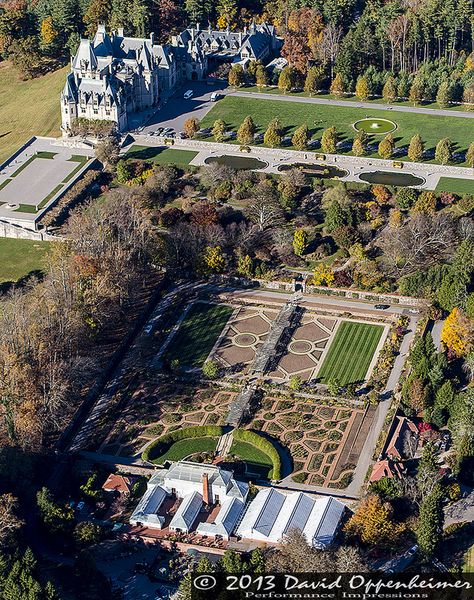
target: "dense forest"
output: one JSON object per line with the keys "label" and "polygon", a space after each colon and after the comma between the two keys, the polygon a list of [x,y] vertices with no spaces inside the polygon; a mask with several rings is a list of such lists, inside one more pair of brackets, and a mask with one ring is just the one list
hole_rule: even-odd
{"label": "dense forest", "polygon": [[182,29],[184,23],[211,24],[218,27],[243,28],[254,20],[274,23],[284,41],[282,53],[302,79],[310,67],[318,68],[319,89],[329,89],[334,82],[346,92],[354,91],[359,78],[363,79],[368,95],[380,95],[385,85],[393,89],[393,96],[408,97],[411,93],[421,99],[435,99],[439,94],[442,100],[474,103],[473,9],[471,0],[420,0],[392,1],[338,0],[333,2],[272,0],[262,3],[245,0],[160,0],[156,1],[146,0],[6,0],[0,8],[0,57],[13,60],[25,77],[31,77],[66,63],[77,47],[80,37],[94,34],[97,23],[104,23],[111,29],[123,27],[127,35],[146,36],[153,31],[161,43],[167,43],[170,35]]}

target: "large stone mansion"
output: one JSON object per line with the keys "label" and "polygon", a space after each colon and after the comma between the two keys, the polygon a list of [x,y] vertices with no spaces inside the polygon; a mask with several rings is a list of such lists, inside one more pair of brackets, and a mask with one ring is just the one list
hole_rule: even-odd
{"label": "large stone mansion", "polygon": [[71,71],[68,75],[61,97],[62,131],[67,135],[74,120],[78,118],[115,121],[120,131],[128,129],[128,117],[131,113],[157,106],[163,93],[174,89],[185,80],[200,80],[207,75],[209,67],[217,62],[240,62],[244,64],[252,60],[268,61],[278,49],[280,42],[273,26],[264,23],[259,25],[253,24],[242,32],[223,30],[201,29],[198,23],[172,38],[171,44],[157,44],[152,33],[149,38],[135,38],[125,37],[122,28],[109,35],[103,25],[99,25],[94,40],[82,39],[76,54],[71,61]]}

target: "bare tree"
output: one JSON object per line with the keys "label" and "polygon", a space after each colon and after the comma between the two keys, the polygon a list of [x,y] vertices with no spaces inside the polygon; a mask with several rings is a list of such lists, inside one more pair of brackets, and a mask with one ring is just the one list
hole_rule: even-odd
{"label": "bare tree", "polygon": [[334,77],[334,65],[339,48],[343,33],[342,28],[331,23],[325,27],[322,40],[320,46],[323,60],[325,63],[329,62],[330,66],[330,76],[332,81]]}
{"label": "bare tree", "polygon": [[16,514],[18,506],[18,500],[11,494],[7,493],[7,494],[0,495],[0,546],[5,545],[16,531],[21,528],[24,523]]}
{"label": "bare tree", "polygon": [[401,227],[397,229],[397,236],[393,235],[393,231],[386,229],[379,243],[384,253],[383,262],[387,270],[398,277],[420,270],[425,269],[436,263],[448,258],[453,254],[457,237],[456,226],[452,217],[446,214],[437,214],[433,216],[423,214],[419,214],[409,220]]}

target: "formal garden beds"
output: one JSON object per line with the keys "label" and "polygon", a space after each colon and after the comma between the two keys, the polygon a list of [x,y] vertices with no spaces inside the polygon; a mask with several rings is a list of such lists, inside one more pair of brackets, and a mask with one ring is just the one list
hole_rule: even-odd
{"label": "formal garden beds", "polygon": [[371,406],[367,408],[348,405],[325,403],[319,400],[301,397],[272,396],[268,395],[263,398],[261,406],[249,426],[275,439],[288,449],[292,462],[292,478],[295,482],[344,489],[350,482],[358,459],[372,422],[376,407]]}
{"label": "formal garden beds", "polygon": [[232,399],[236,396],[237,392],[224,390],[218,387],[202,385],[197,386],[182,384],[174,382],[166,383],[161,380],[149,379],[138,384],[132,394],[129,401],[122,411],[121,415],[100,447],[101,453],[128,456],[138,456],[148,443],[156,438],[184,427],[214,425],[223,425]]}

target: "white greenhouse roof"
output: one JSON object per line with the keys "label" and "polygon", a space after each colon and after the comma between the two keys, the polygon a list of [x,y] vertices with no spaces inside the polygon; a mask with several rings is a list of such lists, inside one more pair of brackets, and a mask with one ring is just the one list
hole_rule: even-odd
{"label": "white greenhouse roof", "polygon": [[157,515],[159,509],[167,495],[166,491],[162,487],[155,485],[149,485],[145,493],[142,497],[130,518],[130,522],[133,524],[139,522],[145,525],[155,526],[163,524],[164,520],[163,518]]}
{"label": "white greenhouse roof", "polygon": [[190,530],[200,511],[203,503],[203,498],[201,494],[195,491],[184,497],[173,518],[170,524],[170,529],[179,529],[186,532]]}
{"label": "white greenhouse roof", "polygon": [[285,535],[292,529],[298,529],[304,533],[309,544],[318,547],[325,547],[331,543],[342,515],[345,509],[345,505],[332,497],[324,498],[314,498],[301,492],[285,494],[273,488],[260,491],[250,504],[236,533],[244,538],[276,543],[281,542]]}
{"label": "white greenhouse roof", "polygon": [[197,532],[204,535],[214,536],[219,535],[227,539],[231,534],[236,525],[244,507],[244,503],[240,500],[236,498],[232,498],[224,501],[214,523],[201,523],[197,528]]}

